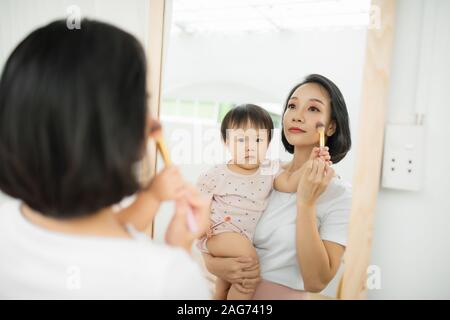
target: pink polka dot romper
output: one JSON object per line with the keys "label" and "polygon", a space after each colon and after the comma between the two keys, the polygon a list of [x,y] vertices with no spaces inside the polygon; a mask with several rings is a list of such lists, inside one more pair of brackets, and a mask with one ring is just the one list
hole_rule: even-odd
{"label": "pink polka dot romper", "polygon": [[[258,220],[267,206],[268,200],[273,187],[273,182],[278,170],[278,165],[274,165],[274,160],[268,165],[261,166],[253,175],[244,175],[231,171],[226,164],[216,165],[200,176],[197,183],[197,187],[202,194],[206,195],[212,199],[211,210],[211,234],[215,235],[226,232],[235,232],[243,235],[253,242],[253,237]],[[201,251],[208,252],[206,245],[207,237],[203,236],[196,244]]]}

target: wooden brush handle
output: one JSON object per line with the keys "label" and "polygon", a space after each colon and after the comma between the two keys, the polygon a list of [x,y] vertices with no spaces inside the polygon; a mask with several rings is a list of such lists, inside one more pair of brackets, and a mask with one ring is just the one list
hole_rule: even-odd
{"label": "wooden brush handle", "polygon": [[319,132],[320,136],[320,147],[324,147],[325,145],[325,140],[324,131],[322,130]]}
{"label": "wooden brush handle", "polygon": [[170,165],[171,163],[170,157],[164,142],[163,139],[159,138],[157,140],[156,138],[156,143],[159,150],[164,161],[166,166]]}

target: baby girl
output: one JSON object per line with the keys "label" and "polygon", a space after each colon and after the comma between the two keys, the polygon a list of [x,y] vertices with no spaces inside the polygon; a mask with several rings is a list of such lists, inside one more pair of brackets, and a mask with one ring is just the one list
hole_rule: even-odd
{"label": "baby girl", "polygon": [[[256,258],[256,252],[252,242],[256,225],[268,202],[269,197],[273,187],[279,163],[266,160],[266,154],[272,135],[273,123],[269,113],[259,106],[248,104],[237,107],[228,112],[221,123],[221,136],[231,154],[232,160],[225,164],[215,166],[202,175],[197,183],[198,189],[212,199],[211,210],[211,228],[207,235],[201,238],[197,245],[202,251],[218,257],[231,257],[248,256]],[[252,294],[243,294],[223,279],[217,278],[215,299],[251,299]],[[281,189],[285,189],[294,184],[279,182]]]}

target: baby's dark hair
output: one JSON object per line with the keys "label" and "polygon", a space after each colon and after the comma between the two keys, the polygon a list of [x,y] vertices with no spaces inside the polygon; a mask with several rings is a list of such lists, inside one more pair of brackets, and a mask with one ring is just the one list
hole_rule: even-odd
{"label": "baby's dark hair", "polygon": [[224,142],[228,141],[227,140],[227,129],[244,127],[248,124],[250,124],[256,128],[261,129],[266,129],[268,132],[268,142],[270,143],[272,136],[272,131],[274,127],[272,119],[269,113],[263,108],[259,106],[252,104],[244,104],[236,107],[229,111],[225,116],[221,124],[221,135]]}

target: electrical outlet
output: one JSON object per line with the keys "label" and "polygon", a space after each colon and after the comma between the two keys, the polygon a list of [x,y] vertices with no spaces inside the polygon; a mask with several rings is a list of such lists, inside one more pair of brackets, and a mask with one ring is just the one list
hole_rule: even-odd
{"label": "electrical outlet", "polygon": [[385,131],[384,154],[383,158],[382,179],[382,187],[386,188],[413,191],[419,191],[422,185],[424,150],[424,126],[398,125],[388,125]]}

